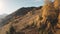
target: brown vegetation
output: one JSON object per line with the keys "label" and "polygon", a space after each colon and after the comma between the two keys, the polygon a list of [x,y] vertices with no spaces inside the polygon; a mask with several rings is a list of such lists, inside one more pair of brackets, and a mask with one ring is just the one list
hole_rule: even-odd
{"label": "brown vegetation", "polygon": [[[50,1],[50,0],[45,0],[45,2],[47,2],[47,3],[45,3],[45,5],[43,7],[41,6],[41,7],[31,7],[31,8],[28,7],[28,8],[22,8],[11,14],[10,16],[12,15],[12,17],[8,20],[8,22],[7,22],[8,24],[5,25],[2,27],[2,30],[0,30],[0,32],[1,34],[59,34],[60,33],[60,8],[59,8],[60,6],[59,5],[60,5],[59,0],[54,0],[54,2]],[[47,1],[48,1],[48,2]],[[24,14],[23,14],[24,13]]]}

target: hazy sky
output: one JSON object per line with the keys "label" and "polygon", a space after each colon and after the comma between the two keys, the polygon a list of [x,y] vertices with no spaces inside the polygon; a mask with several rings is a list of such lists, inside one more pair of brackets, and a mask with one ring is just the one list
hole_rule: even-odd
{"label": "hazy sky", "polygon": [[35,6],[39,6],[43,5],[43,0],[0,0],[0,14],[4,14],[5,13],[9,14],[13,12],[22,7],[28,7]]}

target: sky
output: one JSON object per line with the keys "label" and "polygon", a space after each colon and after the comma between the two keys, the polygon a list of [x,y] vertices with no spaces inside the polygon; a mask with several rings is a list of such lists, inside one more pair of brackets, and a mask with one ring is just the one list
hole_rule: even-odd
{"label": "sky", "polygon": [[10,14],[18,9],[22,7],[29,7],[36,6],[37,7],[43,5],[43,2],[45,1],[41,0],[0,0],[0,14]]}

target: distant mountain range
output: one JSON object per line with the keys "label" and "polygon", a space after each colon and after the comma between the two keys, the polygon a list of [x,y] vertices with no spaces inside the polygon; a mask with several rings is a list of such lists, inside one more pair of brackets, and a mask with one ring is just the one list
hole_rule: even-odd
{"label": "distant mountain range", "polygon": [[0,15],[0,26],[4,23],[1,23],[5,18],[8,14],[4,14]]}
{"label": "distant mountain range", "polygon": [[2,19],[8,15],[9,14],[2,14],[1,16],[0,14],[0,19]]}

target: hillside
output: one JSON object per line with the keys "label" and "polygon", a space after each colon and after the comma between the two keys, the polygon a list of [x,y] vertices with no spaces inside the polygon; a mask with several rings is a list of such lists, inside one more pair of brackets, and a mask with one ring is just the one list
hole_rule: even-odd
{"label": "hillside", "polygon": [[[23,7],[17,10],[13,13],[5,17],[6,18],[2,20],[4,21],[0,22],[4,24],[0,26],[2,26],[10,21],[14,20],[16,18],[21,17],[22,20],[23,16],[24,16],[28,13],[32,13],[33,10],[34,12],[36,8],[38,10],[40,8],[34,7]],[[40,9],[42,7],[41,5]]]}
{"label": "hillside", "polygon": [[[19,25],[17,25],[18,24],[20,23],[20,20],[22,23],[21,23],[21,30],[22,28],[26,28],[24,26],[26,26],[30,24],[31,25],[32,23],[31,24],[26,22],[32,22],[38,20],[40,16],[39,15],[41,11],[40,10],[42,8],[42,6],[41,7],[27,7],[27,8],[22,8],[17,10],[17,11],[11,14],[6,17],[5,20],[4,19],[2,23],[3,23],[3,25],[2,25],[3,26],[2,29],[4,29],[5,32],[5,27],[7,30],[10,28],[9,26],[11,25],[15,25],[14,27],[17,25],[18,27]],[[25,24],[26,23],[27,25],[22,25],[22,24]],[[25,12],[27,12],[25,13]],[[21,15],[23,15],[21,16]],[[27,20],[27,19],[29,19]],[[14,20],[12,21],[12,20]],[[16,25],[15,24],[16,23]],[[9,28],[7,29],[7,28]],[[36,12],[37,11],[37,12]],[[7,18],[7,19],[6,19]],[[36,19],[35,18],[36,18]],[[10,24],[11,23],[11,24]],[[5,25],[4,24],[5,24]],[[3,25],[4,25],[4,26]]]}
{"label": "hillside", "polygon": [[[60,34],[60,7],[59,9],[60,6],[57,6],[60,5],[58,2],[60,0],[56,0],[53,2],[49,2],[46,4],[42,6],[38,7],[23,7],[19,9],[13,13],[7,16],[6,17],[1,23],[3,23],[3,25],[1,25],[0,32],[0,34]],[[57,3],[58,5],[55,4]]]}

